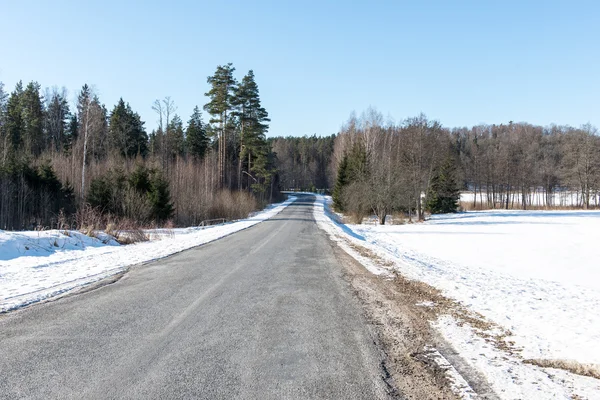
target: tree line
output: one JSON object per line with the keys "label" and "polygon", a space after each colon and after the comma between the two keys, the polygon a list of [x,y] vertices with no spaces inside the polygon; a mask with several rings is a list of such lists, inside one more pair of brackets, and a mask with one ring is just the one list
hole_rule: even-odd
{"label": "tree line", "polygon": [[[122,98],[109,110],[90,85],[83,85],[73,106],[68,103],[66,89],[51,88],[43,91],[38,82],[18,83],[10,94],[0,81],[0,229],[25,229],[56,226],[59,220],[74,224],[90,212],[116,218],[126,218],[144,224],[160,224],[170,221],[177,225],[192,225],[210,217],[239,218],[279,195],[274,154],[265,137],[269,127],[268,112],[262,107],[258,87],[252,69],[239,81],[235,78],[232,63],[217,67],[213,75],[207,78],[209,90],[205,95],[208,99],[203,108],[195,106],[185,124],[179,115],[174,101],[169,97],[153,101],[153,109],[157,114],[157,126],[149,132],[137,112]],[[208,121],[204,121],[203,110],[208,114]]]}
{"label": "tree line", "polygon": [[313,135],[301,137],[278,137],[270,138],[269,141],[273,151],[276,155],[276,167],[282,188],[289,190],[299,190],[314,191],[318,189],[327,189],[333,186],[332,171],[333,151],[335,140],[335,135],[320,137]]}
{"label": "tree line", "polygon": [[0,229],[26,229],[64,224],[84,225],[91,214],[96,219],[125,219],[146,225],[160,224],[193,225],[210,218],[239,218],[278,196],[280,189],[308,190],[330,189],[337,208],[355,216],[356,221],[373,212],[383,224],[388,214],[402,211],[411,219],[423,220],[426,212],[446,212],[457,210],[459,190],[471,193],[466,208],[597,207],[600,203],[600,141],[595,127],[539,126],[523,123],[447,128],[421,114],[396,123],[387,121],[373,108],[357,116],[353,114],[336,135],[266,138],[270,116],[262,105],[253,70],[237,81],[232,63],[216,67],[215,73],[207,78],[209,89],[204,107],[195,106],[184,124],[171,97],[155,100],[152,104],[158,123],[149,133],[139,114],[122,98],[110,110],[89,85],[83,85],[73,106],[68,103],[66,89],[51,88],[43,91],[37,82],[18,83],[9,94],[0,81]]}
{"label": "tree line", "polygon": [[398,124],[385,122],[381,114],[370,108],[359,117],[352,115],[336,137],[333,153],[335,182],[333,193],[335,207],[354,216],[357,222],[370,213],[374,213],[382,224],[391,212],[405,212],[410,219],[424,220],[425,212],[444,212],[457,211],[460,190],[471,193],[468,203],[462,205],[469,208],[532,208],[575,207],[588,208],[600,205],[600,139],[595,128],[589,124],[581,127],[559,126],[542,127],[524,123],[513,123],[449,129],[423,115],[406,119]]}

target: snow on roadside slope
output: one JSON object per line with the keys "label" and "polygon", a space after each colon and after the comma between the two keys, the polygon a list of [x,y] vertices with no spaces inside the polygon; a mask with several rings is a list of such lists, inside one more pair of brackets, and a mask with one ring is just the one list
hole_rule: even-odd
{"label": "snow on roadside slope", "polygon": [[331,240],[335,242],[345,251],[358,261],[373,274],[385,276],[390,275],[390,271],[383,268],[375,263],[368,257],[362,255],[356,250],[351,247],[353,243],[359,245],[364,245],[364,238],[358,235],[341,223],[337,222],[336,216],[333,215],[325,203],[325,197],[321,195],[316,195],[316,199],[313,208],[313,215],[318,226],[328,234]]}
{"label": "snow on roadside slope", "polygon": [[133,265],[151,261],[209,242],[250,227],[276,215],[297,198],[290,196],[286,202],[272,205],[260,212],[248,218],[234,222],[202,228],[191,228],[173,229],[170,235],[150,234],[151,239],[161,239],[124,246],[120,246],[112,240],[101,236],[101,240],[88,237],[76,231],[70,231],[68,236],[57,230],[34,232],[16,232],[0,231],[0,312],[11,310],[54,296],[118,273]]}
{"label": "snow on roadside slope", "polygon": [[342,225],[329,219],[323,206],[325,199],[320,196],[318,208],[323,224],[338,234],[367,248],[382,257],[394,261],[397,271],[407,278],[421,281],[441,289],[444,294],[512,332],[511,338],[523,352],[513,356],[497,349],[452,318],[442,318],[434,325],[471,365],[483,373],[501,398],[512,399],[570,398],[575,394],[588,399],[600,398],[600,381],[554,369],[545,369],[522,363],[523,359],[566,359],[600,365],[600,269],[597,265],[600,253],[596,244],[600,221],[600,212],[579,211],[563,212],[536,212],[494,211],[440,216],[422,224],[386,226],[366,225]]}

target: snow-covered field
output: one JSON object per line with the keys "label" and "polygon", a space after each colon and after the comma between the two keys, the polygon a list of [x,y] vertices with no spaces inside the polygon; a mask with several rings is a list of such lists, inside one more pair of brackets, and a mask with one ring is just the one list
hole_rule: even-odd
{"label": "snow-covered field", "polygon": [[167,230],[146,231],[151,241],[124,246],[121,246],[107,235],[99,234],[97,238],[92,238],[75,231],[64,232],[55,230],[19,232],[0,231],[0,313],[45,299],[88,284],[121,272],[130,266],[155,260],[209,242],[250,227],[274,216],[295,200],[291,195],[286,202],[274,205],[244,220],[203,228],[190,228]]}
{"label": "snow-covered field", "polygon": [[[481,371],[502,398],[513,399],[579,398],[600,399],[600,380],[568,373],[558,369],[543,368],[523,363],[525,359],[548,360],[573,360],[579,363],[600,365],[600,248],[598,241],[600,226],[600,211],[486,211],[437,216],[424,223],[386,226],[368,225],[342,225],[332,220],[323,205],[325,198],[320,197],[314,213],[320,225],[332,235],[343,236],[348,240],[367,247],[380,256],[393,261],[397,271],[407,278],[421,281],[440,289],[444,295],[455,300],[512,333],[507,339],[515,341],[517,352],[510,354],[496,348],[476,335],[473,330],[450,317],[442,317],[434,325],[472,366]],[[374,272],[385,273],[370,265]]]}

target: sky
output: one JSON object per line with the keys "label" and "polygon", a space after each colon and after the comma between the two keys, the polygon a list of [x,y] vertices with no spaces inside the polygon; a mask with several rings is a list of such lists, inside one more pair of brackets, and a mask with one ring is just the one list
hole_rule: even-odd
{"label": "sky", "polygon": [[263,103],[271,118],[269,136],[336,133],[352,112],[359,113],[372,106],[387,118],[398,123],[421,112],[449,127],[470,126],[481,123],[527,122],[540,125],[561,124],[577,126],[588,122],[600,127],[600,2],[560,1],[264,1],[64,1],[0,0],[0,80],[10,92],[18,80],[39,82],[42,87],[66,87],[72,104],[84,82],[93,86],[110,111],[121,96],[145,121],[148,132],[157,126],[157,116],[152,110],[153,100],[170,96],[177,106],[177,113],[187,122],[195,105],[202,107],[207,101],[208,79],[218,65],[233,63],[238,81],[250,70],[254,70]]}

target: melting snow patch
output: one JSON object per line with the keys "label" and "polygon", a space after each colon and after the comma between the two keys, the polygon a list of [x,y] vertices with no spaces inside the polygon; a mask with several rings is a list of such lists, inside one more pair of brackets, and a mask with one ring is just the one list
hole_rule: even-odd
{"label": "melting snow patch", "polygon": [[450,383],[451,390],[460,398],[466,400],[479,398],[467,382],[439,351],[432,347],[428,347],[424,349],[424,356],[435,363],[444,373],[447,379]]}

